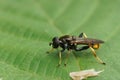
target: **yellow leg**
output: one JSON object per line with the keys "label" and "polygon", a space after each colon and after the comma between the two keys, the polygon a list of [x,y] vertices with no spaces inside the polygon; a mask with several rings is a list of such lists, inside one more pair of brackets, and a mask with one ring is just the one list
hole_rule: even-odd
{"label": "yellow leg", "polygon": [[55,49],[53,48],[48,51],[45,53],[50,53]]}
{"label": "yellow leg", "polygon": [[95,50],[91,47],[90,46],[91,51],[92,51],[94,56],[100,63],[105,65],[105,64],[96,54]]}
{"label": "yellow leg", "polygon": [[[94,56],[100,63],[105,65],[105,64],[96,54],[95,50],[90,46],[91,51],[92,51]],[[84,38],[87,38],[87,36],[84,32],[83,34]]]}
{"label": "yellow leg", "polygon": [[61,54],[61,52],[59,52],[59,62],[58,66],[60,66],[62,61]]}
{"label": "yellow leg", "polygon": [[87,38],[87,36],[84,32],[83,34],[84,38]]}
{"label": "yellow leg", "polygon": [[71,51],[72,50],[68,50],[68,52],[66,56],[66,59],[64,65],[66,66],[68,59],[69,55]]}

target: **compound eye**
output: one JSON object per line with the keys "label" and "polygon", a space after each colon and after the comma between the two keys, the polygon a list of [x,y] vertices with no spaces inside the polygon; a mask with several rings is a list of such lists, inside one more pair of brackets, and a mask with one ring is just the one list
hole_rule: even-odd
{"label": "compound eye", "polygon": [[59,41],[58,37],[55,37],[51,40],[54,42],[58,42]]}
{"label": "compound eye", "polygon": [[58,48],[59,44],[59,38],[58,37],[54,37],[52,41],[54,42],[52,44],[53,48]]}
{"label": "compound eye", "polygon": [[99,44],[95,44],[91,46],[93,47],[91,48],[98,49],[100,45]]}

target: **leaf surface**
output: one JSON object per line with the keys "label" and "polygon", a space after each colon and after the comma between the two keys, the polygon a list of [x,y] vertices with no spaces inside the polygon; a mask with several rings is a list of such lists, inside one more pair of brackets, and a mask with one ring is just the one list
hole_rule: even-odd
{"label": "leaf surface", "polygon": [[[120,30],[120,9],[119,11],[120,5],[120,1],[118,0],[81,0],[25,0],[0,0],[0,79],[7,80],[70,80],[69,73],[73,71],[79,71],[81,70],[95,68],[96,70],[100,70],[104,69],[104,71],[99,77],[91,78],[87,79],[90,80],[119,80],[120,69],[119,67],[120,58],[119,60],[120,54],[120,48],[119,50],[120,44],[120,36],[119,38]],[[88,37],[104,40],[105,42],[98,51],[96,49],[97,54],[106,64],[105,66],[98,63],[93,56],[91,51],[89,50],[78,52],[73,51],[69,56],[68,63],[66,67],[64,67],[65,58],[67,51],[62,54],[62,64],[58,69],[56,66],[58,63],[59,59],[57,50],[54,50],[50,55],[45,53],[52,47],[47,46],[54,36],[61,36],[66,34],[78,36],[81,32],[85,32]]]}

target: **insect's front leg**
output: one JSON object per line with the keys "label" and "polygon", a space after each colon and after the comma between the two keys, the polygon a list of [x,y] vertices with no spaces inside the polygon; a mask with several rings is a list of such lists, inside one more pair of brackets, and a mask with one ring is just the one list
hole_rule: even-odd
{"label": "insect's front leg", "polygon": [[[53,46],[49,51],[45,52],[47,53],[51,53],[54,49]],[[49,45],[50,47],[52,44],[52,42],[50,42]]]}
{"label": "insect's front leg", "polygon": [[53,48],[50,49],[50,50],[45,53],[49,53],[48,54],[50,53],[55,49]]}

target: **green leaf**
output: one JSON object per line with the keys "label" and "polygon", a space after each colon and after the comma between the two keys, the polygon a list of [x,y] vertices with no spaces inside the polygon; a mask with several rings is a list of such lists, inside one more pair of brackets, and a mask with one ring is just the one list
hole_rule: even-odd
{"label": "green leaf", "polygon": [[[120,59],[120,36],[119,38],[120,30],[120,0],[0,0],[0,79],[7,80],[70,80],[69,73],[73,71],[77,71],[95,68],[96,70],[100,70],[104,69],[104,73],[101,73],[99,77],[89,78],[87,80],[120,80],[119,73],[120,75],[120,70],[119,65]],[[52,48],[48,45],[54,36],[61,36],[65,34],[73,35],[78,36],[81,32],[85,32],[88,37],[104,40],[105,42],[98,51],[96,49],[97,54],[106,64],[105,66],[97,62],[93,56],[91,51],[89,50],[84,51],[80,52],[74,52],[76,55],[72,52],[69,57],[67,66],[65,68],[64,66],[66,51],[62,54],[62,63],[60,67],[55,67],[58,63],[59,59],[57,50],[55,50],[49,54],[45,52]]]}

